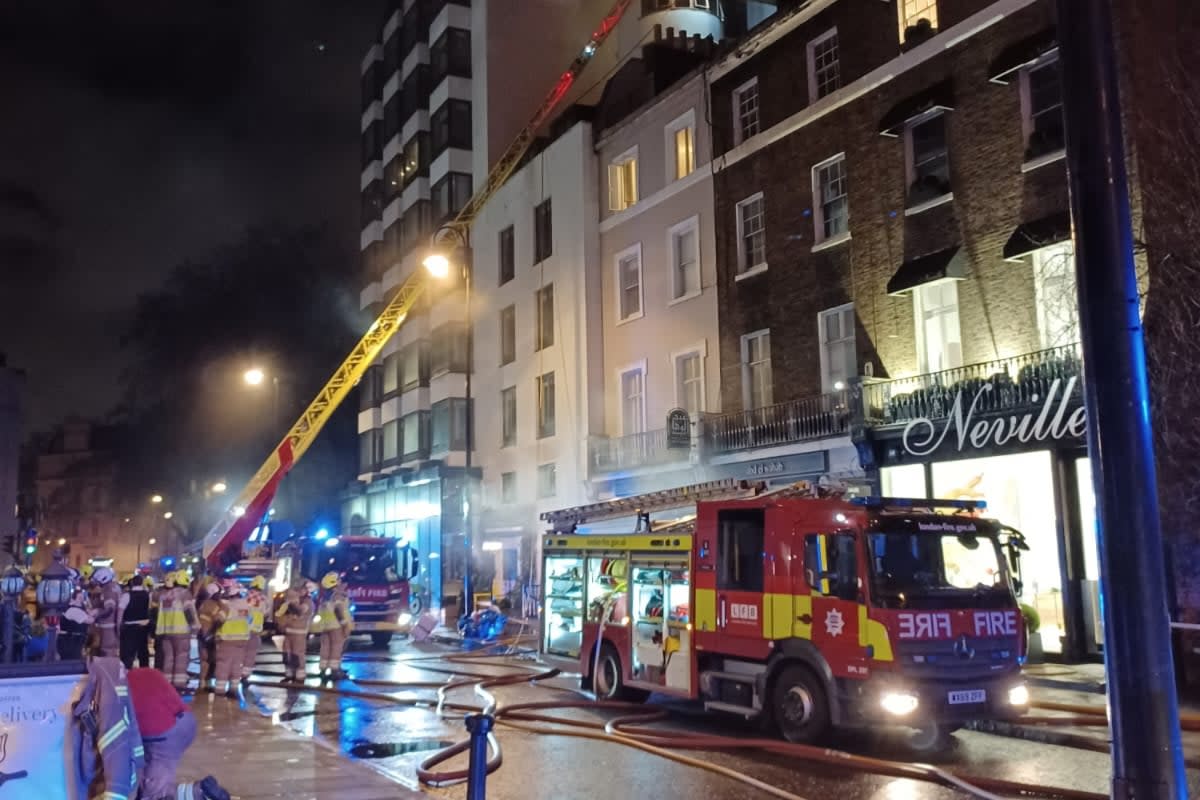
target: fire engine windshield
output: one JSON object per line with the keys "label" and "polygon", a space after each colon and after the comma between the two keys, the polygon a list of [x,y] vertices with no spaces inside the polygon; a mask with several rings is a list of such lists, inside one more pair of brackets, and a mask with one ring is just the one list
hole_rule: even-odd
{"label": "fire engine windshield", "polygon": [[952,608],[1009,607],[1013,602],[1007,572],[997,537],[990,523],[981,520],[932,518],[880,520],[875,529],[868,533],[867,540],[870,558],[873,595],[879,605],[891,608]]}
{"label": "fire engine windshield", "polygon": [[343,543],[325,553],[327,564],[323,569],[337,571],[343,574],[348,584],[380,584],[400,580],[396,569],[395,548],[375,545],[365,546]]}

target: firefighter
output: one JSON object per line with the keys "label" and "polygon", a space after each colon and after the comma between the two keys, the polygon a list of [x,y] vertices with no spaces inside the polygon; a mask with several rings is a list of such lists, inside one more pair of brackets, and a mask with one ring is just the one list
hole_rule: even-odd
{"label": "firefighter", "polygon": [[57,643],[57,647],[60,659],[66,661],[82,659],[84,648],[92,622],[89,599],[82,584],[82,574],[72,569],[72,594],[68,606],[61,619]]}
{"label": "firefighter", "polygon": [[199,583],[198,626],[197,632],[198,652],[200,663],[200,674],[199,687],[201,691],[211,691],[215,675],[216,657],[216,631],[220,624],[221,605],[218,598],[219,588],[215,583],[207,581]]}
{"label": "firefighter", "polygon": [[99,635],[95,654],[101,657],[116,657],[120,654],[117,627],[119,613],[120,589],[117,585],[113,571],[108,567],[100,567],[93,572],[92,582],[98,588],[94,599],[95,625]]}
{"label": "firefighter", "polygon": [[287,590],[282,601],[275,612],[276,626],[283,636],[283,657],[285,669],[284,683],[303,683],[306,677],[306,657],[307,639],[314,612],[312,597],[303,582],[297,582]]}
{"label": "firefighter", "polygon": [[260,575],[253,578],[250,583],[250,589],[246,598],[249,609],[249,635],[244,653],[241,674],[241,680],[243,684],[247,683],[254,669],[265,624],[265,611],[267,600],[264,594],[266,586],[265,578]]}
{"label": "firefighter", "polygon": [[353,624],[349,610],[349,600],[337,572],[330,571],[321,580],[322,589],[317,613],[313,620],[312,632],[320,634],[321,641],[320,660],[320,670],[323,681],[343,679],[349,676],[341,667],[341,659],[346,639],[352,631]]}
{"label": "firefighter", "polygon": [[136,575],[128,580],[125,591],[121,594],[118,611],[120,659],[127,669],[131,668],[136,658],[140,667],[150,667],[149,644],[151,596],[142,579]]}
{"label": "firefighter", "polygon": [[250,634],[250,607],[236,579],[228,578],[223,581],[220,597],[219,625],[216,630],[216,647],[215,690],[233,698],[237,697],[237,686],[241,678],[243,660]]}
{"label": "firefighter", "polygon": [[118,659],[98,657],[87,661],[88,679],[71,713],[77,727],[78,743],[72,749],[77,756],[75,778],[78,782],[72,796],[111,799],[131,797],[135,795],[137,780],[144,767],[144,748],[125,679],[125,669]]}
{"label": "firefighter", "polygon": [[144,749],[145,767],[140,776],[138,796],[146,800],[156,800],[160,798],[185,798],[189,800],[229,800],[230,796],[211,775],[196,783],[177,784],[177,771],[180,760],[196,736],[197,723],[193,714],[179,694],[160,672],[150,669],[132,669],[127,676],[129,694]]}
{"label": "firefighter", "polygon": [[[199,618],[191,593],[187,587],[188,579],[185,573],[168,573],[159,601],[160,606],[156,628],[156,648],[162,652],[162,670],[176,689],[187,691],[191,637],[200,631]],[[202,649],[201,653],[202,661],[204,654]]]}

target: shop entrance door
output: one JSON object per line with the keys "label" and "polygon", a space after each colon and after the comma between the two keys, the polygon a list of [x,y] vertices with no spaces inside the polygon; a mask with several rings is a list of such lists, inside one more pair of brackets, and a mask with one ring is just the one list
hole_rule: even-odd
{"label": "shop entrance door", "polygon": [[986,515],[1023,532],[1031,549],[1022,560],[1024,587],[1020,602],[1035,609],[1040,619],[1040,646],[1046,654],[1061,654],[1065,636],[1067,611],[1065,607],[1059,541],[1059,527],[1054,494],[1054,476],[1051,451],[1029,452],[932,464],[932,496],[941,499],[961,499],[984,500],[987,504]]}

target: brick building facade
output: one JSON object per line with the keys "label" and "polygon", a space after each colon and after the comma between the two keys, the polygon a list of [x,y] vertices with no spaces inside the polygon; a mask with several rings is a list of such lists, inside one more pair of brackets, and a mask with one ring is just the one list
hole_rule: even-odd
{"label": "brick building facade", "polygon": [[1045,650],[1074,660],[1100,654],[1102,646],[1094,511],[1086,440],[1053,3],[1042,0],[842,1],[804,3],[711,67],[722,397],[727,410],[739,409],[793,430],[832,415],[846,420],[865,479],[876,492],[906,496],[986,499],[995,515],[1027,534],[1034,554],[1026,564],[1024,602],[1040,611]]}

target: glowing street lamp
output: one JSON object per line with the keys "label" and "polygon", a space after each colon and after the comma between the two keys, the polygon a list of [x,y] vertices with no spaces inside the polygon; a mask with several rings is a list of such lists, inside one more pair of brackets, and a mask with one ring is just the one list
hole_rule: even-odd
{"label": "glowing street lamp", "polygon": [[150,538],[147,543],[150,545],[154,545],[158,542],[156,538]]}
{"label": "glowing street lamp", "polygon": [[173,516],[173,512],[169,511],[168,511],[163,514],[163,518],[167,520],[171,520]]}
{"label": "glowing street lamp", "polygon": [[153,504],[160,504],[165,500],[161,494],[155,494],[151,496],[150,501]]}
{"label": "glowing street lamp", "polygon": [[450,263],[449,259],[445,254],[435,251],[426,256],[423,260],[423,265],[432,276],[439,279],[444,279],[450,274]]}
{"label": "glowing street lamp", "polygon": [[211,486],[211,491],[216,494],[220,494],[226,492],[228,487],[226,483],[222,481],[218,481]]}
{"label": "glowing street lamp", "polygon": [[265,374],[263,370],[259,368],[250,368],[243,375],[244,382],[251,386],[257,386],[262,384],[265,379]]}

